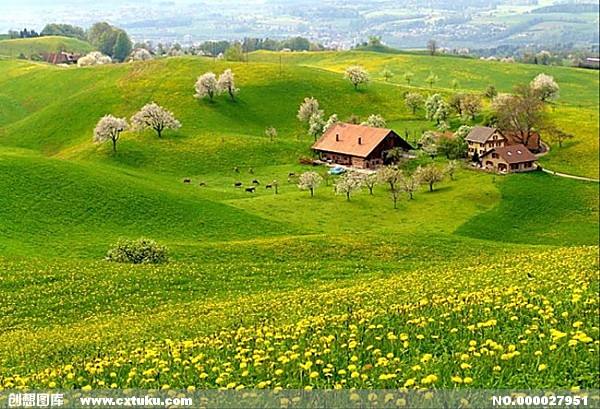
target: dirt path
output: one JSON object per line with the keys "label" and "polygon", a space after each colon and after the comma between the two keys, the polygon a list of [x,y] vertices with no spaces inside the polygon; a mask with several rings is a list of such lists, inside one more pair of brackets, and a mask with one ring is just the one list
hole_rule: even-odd
{"label": "dirt path", "polygon": [[[562,173],[548,169],[542,168],[542,170],[547,173],[556,176],[573,179],[577,180],[588,181],[598,183],[600,183],[599,179],[590,178],[586,177],[573,175]],[[550,146],[546,144],[543,141],[541,142],[544,147],[544,151],[535,155],[538,158],[543,156],[547,154],[550,150]]]}
{"label": "dirt path", "polygon": [[587,181],[598,183],[600,183],[599,179],[590,178],[586,177],[567,174],[554,171],[550,170],[551,169],[542,168],[542,172],[543,171],[549,174],[556,176],[567,178],[578,180]]}

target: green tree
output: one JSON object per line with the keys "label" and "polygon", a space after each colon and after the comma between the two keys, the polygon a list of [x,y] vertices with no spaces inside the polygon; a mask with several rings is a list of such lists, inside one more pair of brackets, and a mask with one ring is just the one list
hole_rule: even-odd
{"label": "green tree", "polygon": [[244,61],[244,54],[243,49],[241,44],[236,42],[236,43],[231,46],[225,51],[224,56],[226,60],[231,61]]}
{"label": "green tree", "polygon": [[125,31],[119,29],[116,39],[112,54],[113,59],[122,62],[128,57],[131,52],[132,48],[132,43]]}

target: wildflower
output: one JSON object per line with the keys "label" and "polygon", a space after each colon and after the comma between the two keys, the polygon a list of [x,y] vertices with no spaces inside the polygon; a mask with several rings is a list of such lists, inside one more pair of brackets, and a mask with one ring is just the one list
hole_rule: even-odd
{"label": "wildflower", "polygon": [[405,381],[404,386],[405,387],[407,388],[412,386],[415,385],[416,381],[414,378],[410,378]]}
{"label": "wildflower", "polygon": [[431,374],[421,379],[421,383],[425,385],[432,384],[430,383],[435,383],[438,379],[437,375]]}

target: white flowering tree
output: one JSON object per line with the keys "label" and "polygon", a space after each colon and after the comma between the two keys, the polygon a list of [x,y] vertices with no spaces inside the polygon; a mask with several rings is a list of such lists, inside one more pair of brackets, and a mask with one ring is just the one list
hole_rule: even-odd
{"label": "white flowering tree", "polygon": [[366,187],[369,191],[369,195],[373,195],[373,191],[379,180],[377,173],[370,173],[362,176],[362,185]]}
{"label": "white flowering tree", "polygon": [[373,114],[368,117],[366,121],[362,122],[361,125],[379,128],[385,128],[386,126],[386,122],[384,118],[381,115],[377,114]]}
{"label": "white flowering tree", "polygon": [[530,86],[532,90],[539,97],[541,101],[545,102],[554,100],[559,97],[559,87],[552,76],[542,73],[538,75],[531,81]]}
{"label": "white flowering tree", "polygon": [[298,187],[302,190],[309,190],[312,198],[314,196],[314,192],[318,186],[322,183],[323,179],[317,172],[312,171],[308,171],[301,174],[298,180]]}
{"label": "white flowering tree", "polygon": [[113,152],[117,152],[117,143],[120,137],[120,134],[128,128],[128,124],[125,118],[118,118],[111,115],[105,115],[97,124],[94,130],[93,137],[93,141],[96,143],[103,143],[107,141],[112,141]]}
{"label": "white flowering tree", "polygon": [[196,98],[200,99],[204,98],[208,96],[210,101],[212,101],[215,95],[219,92],[218,83],[216,75],[212,72],[208,72],[198,77],[195,87],[196,94],[195,95]]}
{"label": "white flowering tree", "polygon": [[321,112],[321,116],[323,111],[319,110],[319,103],[317,99],[312,97],[306,97],[300,106],[297,114],[297,118],[302,122],[308,123],[312,115]]}
{"label": "white flowering tree", "polygon": [[425,105],[426,119],[430,120],[434,120],[434,116],[443,100],[442,96],[439,94],[433,94],[426,99]]}
{"label": "white flowering tree", "polygon": [[412,200],[415,192],[417,191],[420,185],[420,181],[418,177],[414,175],[403,175],[400,179],[400,189],[409,195],[409,199]]}
{"label": "white flowering tree", "polygon": [[354,192],[360,189],[363,185],[363,176],[356,172],[346,172],[335,184],[335,190],[336,194],[344,194],[349,202],[350,201],[351,195]]}
{"label": "white flowering tree", "polygon": [[235,96],[240,90],[236,88],[235,83],[234,74],[231,69],[227,69],[218,77],[217,85],[219,92],[227,92],[232,100],[235,100]]}
{"label": "white flowering tree", "polygon": [[323,130],[323,132],[327,131],[329,128],[333,126],[339,122],[339,119],[337,114],[332,114],[328,119],[325,124]]}
{"label": "white flowering tree", "polygon": [[311,116],[309,120],[309,127],[308,131],[309,135],[313,136],[315,140],[322,135],[325,129],[326,123],[322,115],[322,111],[319,111]]}
{"label": "white flowering tree", "polygon": [[450,107],[448,103],[443,100],[441,100],[438,106],[436,111],[433,115],[432,119],[435,120],[438,127],[447,126],[447,121],[450,115]]}
{"label": "white flowering tree", "polygon": [[129,60],[132,61],[145,61],[152,60],[153,56],[147,49],[143,48],[138,48],[133,50],[130,56]]}
{"label": "white flowering tree", "polygon": [[391,166],[386,166],[378,169],[377,176],[379,181],[388,185],[390,189],[391,196],[393,203],[394,209],[397,209],[397,202],[399,198],[400,192],[400,183],[403,176],[403,172],[399,169],[395,167]]}
{"label": "white flowering tree", "polygon": [[112,58],[97,51],[94,51],[78,59],[77,64],[80,68],[81,67],[110,64],[112,62]]}
{"label": "white flowering tree", "polygon": [[277,129],[271,126],[265,129],[265,134],[272,142],[277,136]]}
{"label": "white flowering tree", "polygon": [[418,179],[421,183],[425,183],[429,185],[430,192],[434,191],[434,184],[440,182],[444,179],[444,171],[434,164],[431,164],[424,167],[419,166],[414,174]]}
{"label": "white flowering tree", "polygon": [[369,74],[363,67],[356,65],[348,67],[345,71],[344,78],[350,81],[353,85],[356,91],[360,85],[368,83],[370,79]]}
{"label": "white flowering tree", "polygon": [[423,105],[424,99],[422,95],[418,93],[414,92],[410,92],[405,95],[405,105],[411,110],[413,115],[416,114],[417,109],[421,107]]}
{"label": "white flowering tree", "polygon": [[451,180],[454,180],[454,175],[459,166],[459,164],[457,160],[450,160],[444,169],[445,174],[449,176]]}
{"label": "white flowering tree", "polygon": [[175,130],[180,128],[181,124],[175,117],[172,112],[167,110],[155,103],[151,102],[140,109],[136,114],[131,117],[131,124],[135,130],[153,129],[157,134],[160,139],[162,136],[162,132],[166,129],[171,129]]}

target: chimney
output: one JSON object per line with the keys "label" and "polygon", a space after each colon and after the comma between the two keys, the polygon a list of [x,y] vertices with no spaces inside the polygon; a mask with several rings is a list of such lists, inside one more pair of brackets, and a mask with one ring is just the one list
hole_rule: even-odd
{"label": "chimney", "polygon": [[361,145],[362,143],[362,138],[360,137],[358,137],[358,144]]}
{"label": "chimney", "polygon": [[336,134],[336,141],[337,143],[340,139],[339,138],[339,134]]}

